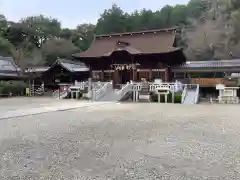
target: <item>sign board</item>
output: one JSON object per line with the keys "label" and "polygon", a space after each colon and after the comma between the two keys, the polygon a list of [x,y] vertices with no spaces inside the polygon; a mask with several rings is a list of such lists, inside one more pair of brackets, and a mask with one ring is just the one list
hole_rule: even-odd
{"label": "sign board", "polygon": [[154,79],[154,83],[157,84],[162,84],[162,79]]}
{"label": "sign board", "polygon": [[217,90],[224,90],[225,89],[225,85],[221,84],[217,84],[216,87]]}

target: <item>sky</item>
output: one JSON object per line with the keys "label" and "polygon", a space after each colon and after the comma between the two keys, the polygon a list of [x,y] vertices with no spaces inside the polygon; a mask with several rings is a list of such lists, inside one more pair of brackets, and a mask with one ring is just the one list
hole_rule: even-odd
{"label": "sky", "polygon": [[115,3],[122,8],[125,12],[131,12],[145,8],[150,9],[154,11],[159,9],[167,4],[171,5],[180,4],[186,4],[189,0],[136,0],[0,0],[0,14],[4,14],[8,20],[13,21],[17,21],[24,17],[29,16],[42,14],[48,16],[58,19],[61,23],[62,27],[73,28],[82,23],[96,23],[101,13],[106,9],[111,8],[112,4]]}

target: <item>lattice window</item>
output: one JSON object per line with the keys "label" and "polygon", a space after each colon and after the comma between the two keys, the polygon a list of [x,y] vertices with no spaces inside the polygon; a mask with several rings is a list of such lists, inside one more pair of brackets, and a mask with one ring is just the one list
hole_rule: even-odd
{"label": "lattice window", "polygon": [[109,81],[113,79],[113,72],[105,72],[104,71],[103,76],[104,81]]}

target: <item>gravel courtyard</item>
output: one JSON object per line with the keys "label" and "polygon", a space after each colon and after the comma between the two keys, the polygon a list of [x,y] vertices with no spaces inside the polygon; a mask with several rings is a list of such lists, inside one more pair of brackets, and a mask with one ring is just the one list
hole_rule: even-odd
{"label": "gravel courtyard", "polygon": [[67,111],[54,112],[19,118],[0,120],[0,180],[83,180],[87,179],[120,180],[139,179],[186,180],[205,179],[209,180],[240,179],[240,120],[239,116],[240,106],[234,105],[197,105],[131,104],[107,104],[103,106],[85,107]]}

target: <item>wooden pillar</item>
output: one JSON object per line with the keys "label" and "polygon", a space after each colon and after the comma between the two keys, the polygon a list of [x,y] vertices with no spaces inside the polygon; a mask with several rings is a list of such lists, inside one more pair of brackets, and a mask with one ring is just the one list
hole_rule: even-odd
{"label": "wooden pillar", "polygon": [[119,71],[118,70],[114,70],[113,77],[113,87],[116,87],[116,84],[120,83],[119,82]]}
{"label": "wooden pillar", "polygon": [[136,81],[137,79],[137,68],[133,68],[132,71],[132,81]]}
{"label": "wooden pillar", "polygon": [[167,82],[169,81],[169,69],[167,68],[165,68],[164,81]]}
{"label": "wooden pillar", "polygon": [[105,80],[104,79],[104,69],[103,71],[102,69],[101,74],[100,80],[103,81],[107,81]]}
{"label": "wooden pillar", "polygon": [[93,77],[93,73],[91,65],[89,65],[89,78],[92,78]]}
{"label": "wooden pillar", "polygon": [[149,81],[153,81],[153,76],[152,69],[149,69]]}

